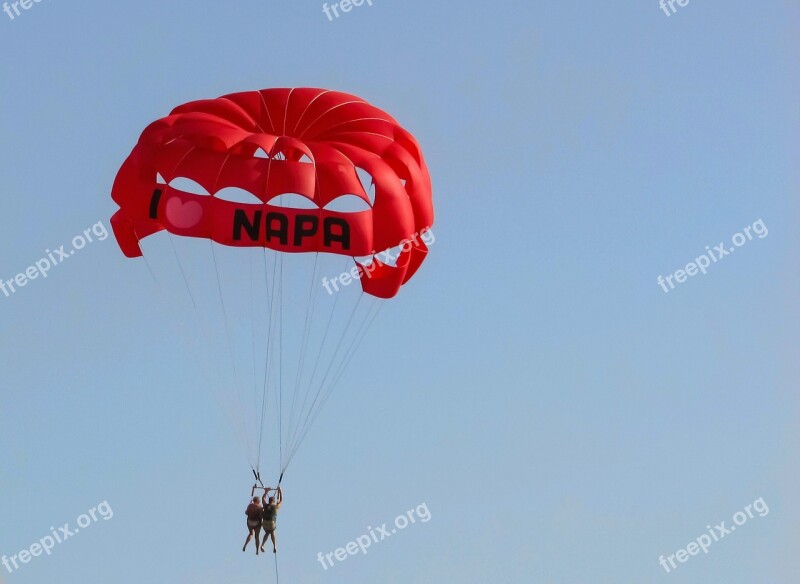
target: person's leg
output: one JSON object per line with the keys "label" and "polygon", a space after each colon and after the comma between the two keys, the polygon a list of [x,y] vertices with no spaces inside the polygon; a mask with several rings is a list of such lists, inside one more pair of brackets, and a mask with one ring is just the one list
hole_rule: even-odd
{"label": "person's leg", "polygon": [[248,527],[249,531],[246,541],[243,547],[243,552],[247,550],[246,549],[254,534],[254,530],[253,529]]}
{"label": "person's leg", "polygon": [[259,549],[261,544],[260,539],[261,528],[260,526],[256,528],[255,529],[255,534],[256,554],[258,555],[259,553]]}
{"label": "person's leg", "polygon": [[266,530],[265,529],[263,538],[261,544],[261,552],[265,552],[264,547],[266,544],[269,538],[270,532]]}
{"label": "person's leg", "polygon": [[273,553],[277,553],[276,540],[276,531],[272,531],[271,533],[271,537],[273,546]]}
{"label": "person's leg", "polygon": [[265,530],[261,545],[261,551],[264,552],[264,547],[267,543],[270,537],[274,537],[274,531],[269,531]]}

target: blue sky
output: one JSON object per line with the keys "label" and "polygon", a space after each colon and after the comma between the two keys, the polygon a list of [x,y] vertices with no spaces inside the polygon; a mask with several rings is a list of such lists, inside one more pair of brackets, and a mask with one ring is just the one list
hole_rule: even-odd
{"label": "blue sky", "polygon": [[[656,2],[453,3],[377,0],[329,22],[319,2],[72,2],[42,1],[12,20],[0,12],[0,164],[4,210],[0,217],[0,278],[7,280],[117,210],[109,195],[115,174],[145,126],[185,101],[253,89],[295,86],[327,87],[359,95],[391,113],[420,140],[434,181],[436,244],[419,274],[385,307],[287,475],[279,531],[281,577],[284,582],[534,582],[562,584],[794,582],[800,570],[798,442],[799,313],[798,36],[800,11],[794,3],[694,0],[667,18]],[[246,583],[274,580],[273,558],[242,554],[243,516],[251,482],[247,461],[203,371],[201,352],[184,325],[187,305],[163,294],[142,264],[125,260],[111,237],[97,241],[9,297],[0,294],[0,555],[12,556],[106,500],[114,513],[11,574],[0,568],[7,583],[69,582]],[[424,503],[432,516],[326,571],[315,558]],[[656,282],[761,218],[769,232],[665,294]],[[658,557],[672,554],[761,496],[770,509],[668,574]]]}

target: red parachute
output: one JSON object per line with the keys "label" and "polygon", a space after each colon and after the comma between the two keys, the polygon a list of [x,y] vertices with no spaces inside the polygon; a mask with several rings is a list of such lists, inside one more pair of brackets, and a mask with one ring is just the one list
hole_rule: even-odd
{"label": "red parachute", "polygon": [[[163,229],[180,236],[204,238],[229,246],[261,246],[284,252],[323,252],[356,257],[373,257],[371,277],[361,279],[364,292],[389,299],[413,276],[427,255],[427,246],[418,237],[434,223],[430,177],[417,141],[388,114],[357,97],[345,93],[309,88],[296,88],[235,93],[215,99],[195,101],[175,108],[170,115],[149,125],[116,177],[111,196],[121,207],[111,220],[115,236],[126,257],[140,257],[139,240]],[[330,211],[330,205],[342,196],[356,196],[370,206],[359,212]],[[250,204],[221,199],[216,193],[231,186],[250,192],[259,202]],[[287,194],[299,195],[314,204],[312,208],[294,209],[273,205],[275,199]],[[169,185],[177,177],[185,177],[202,186],[209,195],[185,193]],[[377,252],[401,245],[402,250],[394,268],[375,257]],[[374,202],[370,201],[357,171],[368,172],[375,184]]]}
{"label": "red parachute", "polygon": [[[119,171],[113,186],[112,199],[120,206],[111,221],[120,248],[129,259],[144,256],[151,274],[156,275],[150,264],[175,260],[177,269],[167,268],[167,275],[179,274],[195,312],[191,320],[206,328],[199,350],[208,350],[209,384],[231,395],[232,422],[247,449],[253,469],[258,476],[265,447],[274,449],[281,477],[382,306],[382,299],[394,298],[424,263],[432,237],[433,210],[431,180],[418,142],[393,117],[353,95],[318,88],[256,90],[187,103],[147,127]],[[333,295],[325,277],[326,295],[319,284],[326,260],[345,261]],[[231,260],[233,267],[226,275],[222,260]],[[151,251],[150,246],[163,242],[170,246]],[[207,268],[209,277],[196,276]],[[213,343],[228,344],[214,350]]]}

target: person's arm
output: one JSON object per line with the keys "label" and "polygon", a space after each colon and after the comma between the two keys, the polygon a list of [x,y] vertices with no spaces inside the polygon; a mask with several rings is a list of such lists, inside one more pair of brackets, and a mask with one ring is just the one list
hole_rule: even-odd
{"label": "person's arm", "polygon": [[282,487],[279,486],[277,490],[277,506],[279,509],[283,502],[283,500]]}

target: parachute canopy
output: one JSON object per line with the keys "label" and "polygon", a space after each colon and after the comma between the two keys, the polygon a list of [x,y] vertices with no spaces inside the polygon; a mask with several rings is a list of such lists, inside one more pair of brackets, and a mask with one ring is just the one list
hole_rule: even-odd
{"label": "parachute canopy", "polygon": [[[170,115],[149,125],[116,177],[111,196],[120,208],[111,221],[118,243],[127,257],[142,256],[139,240],[163,230],[179,236],[209,239],[226,246],[267,248],[292,253],[322,252],[366,259],[358,269],[370,266],[369,278],[360,278],[365,293],[389,299],[412,277],[426,257],[428,249],[420,237],[433,223],[431,180],[418,143],[392,116],[353,95],[320,89],[300,88],[251,91],[187,103],[174,109]],[[395,266],[382,262],[380,252],[400,246]],[[374,186],[374,197],[369,196],[365,175]]]}

